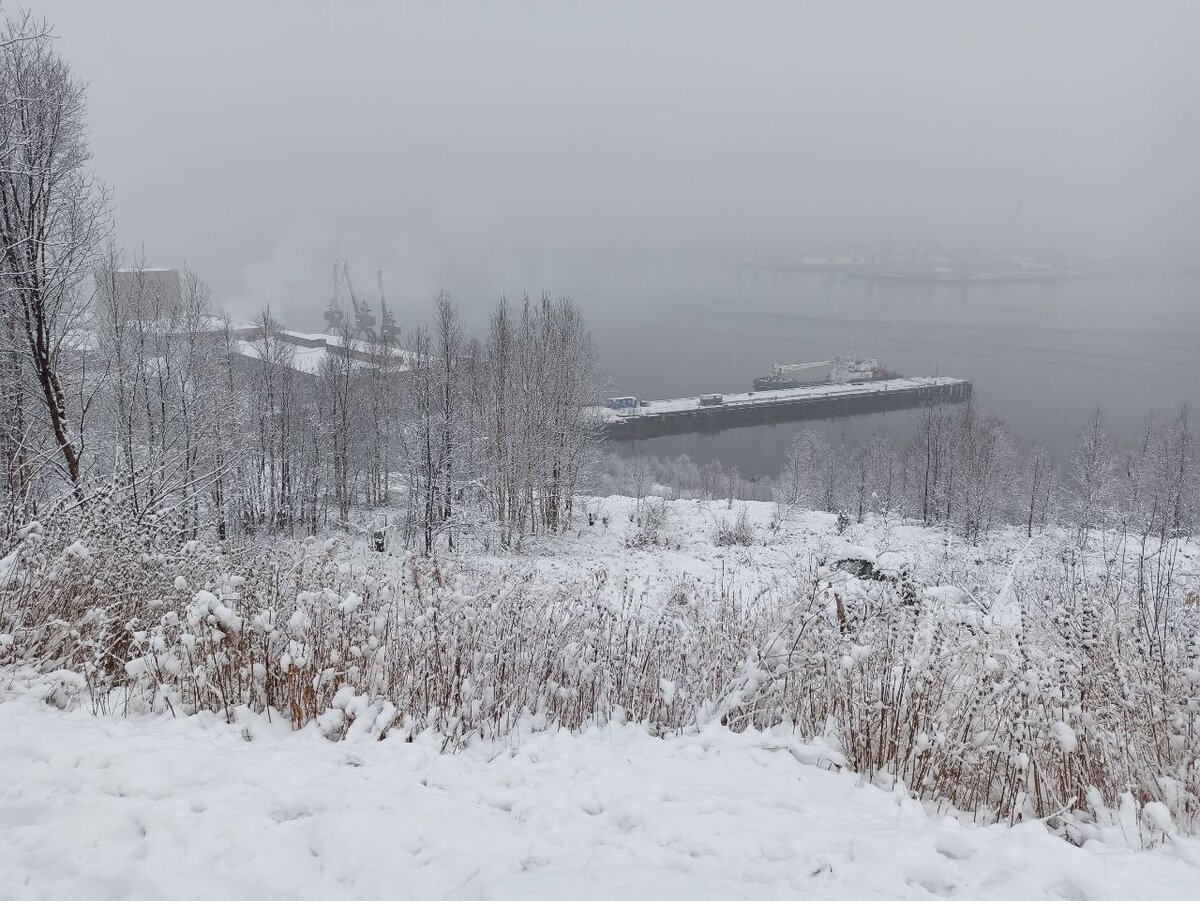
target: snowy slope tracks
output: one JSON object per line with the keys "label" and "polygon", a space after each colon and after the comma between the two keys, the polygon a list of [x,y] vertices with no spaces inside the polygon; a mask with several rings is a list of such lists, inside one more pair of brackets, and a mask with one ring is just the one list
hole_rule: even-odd
{"label": "snowy slope tracks", "polygon": [[522,558],[392,559],[315,541],[236,561],[198,544],[176,554],[146,554],[131,567],[128,546],[100,531],[56,544],[35,529],[7,565],[1,662],[58,674],[49,701],[110,712],[219,713],[232,720],[254,710],[340,738],[437,736],[441,748],[458,748],[555,726],[577,731],[630,720],[661,736],[686,735],[719,723],[734,731],[785,728],[800,738],[830,744],[847,767],[885,785],[898,784],[985,823],[1041,819],[1077,844],[1096,838],[1121,817],[1146,826],[1135,838],[1154,845],[1197,826],[1197,610],[1183,603],[1154,642],[1139,640],[1140,612],[1126,597],[1108,595],[1112,566],[1093,576],[1087,558],[1063,560],[1050,541],[1026,564],[1013,568],[1022,540],[978,548],[949,545],[939,533],[878,521],[837,537],[831,516],[807,515],[779,523],[768,504],[745,507],[751,545],[716,546],[721,523],[741,517],[717,504],[667,503],[654,545],[645,545],[638,504],[610,499],[594,525]]}

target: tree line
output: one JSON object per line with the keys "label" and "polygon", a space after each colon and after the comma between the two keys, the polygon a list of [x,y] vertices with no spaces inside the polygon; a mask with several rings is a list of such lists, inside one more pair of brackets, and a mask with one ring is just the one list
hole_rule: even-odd
{"label": "tree line", "polygon": [[[80,440],[80,480],[66,483],[85,500],[90,486],[108,482],[133,517],[170,516],[185,540],[211,529],[217,537],[313,534],[330,525],[378,527],[370,510],[387,517],[404,544],[430,553],[439,542],[453,548],[459,535],[509,546],[531,533],[563,529],[570,522],[574,497],[585,484],[600,432],[591,411],[597,380],[590,338],[580,309],[564,298],[496,304],[485,340],[467,336],[456,304],[444,293],[435,300],[432,319],[401,341],[337,331],[316,355],[290,337],[268,309],[248,329],[213,311],[208,289],[194,273],[184,272],[180,291],[163,290],[151,271],[138,266],[120,269],[110,260],[72,353],[74,388],[87,405],[68,409],[68,420]],[[31,516],[64,480],[46,471],[44,479],[7,482],[13,506]],[[37,444],[21,439],[8,459],[10,474],[20,459],[37,457]]]}
{"label": "tree line", "polygon": [[1116,441],[1101,409],[1089,412],[1070,451],[1058,460],[1041,444],[1026,445],[1012,436],[1004,422],[973,404],[933,405],[917,411],[917,427],[910,440],[898,442],[878,430],[857,446],[834,445],[820,427],[800,427],[789,443],[777,477],[744,479],[736,469],[714,461],[699,463],[684,455],[673,458],[607,455],[601,459],[598,482],[599,493],[626,494],[640,500],[660,485],[679,498],[776,501],[781,515],[790,510],[819,510],[837,514],[845,525],[862,521],[869,515],[909,520],[945,528],[976,544],[1000,526],[1017,527],[1030,538],[1052,525],[1069,528],[1081,548],[1089,548],[1105,530],[1136,537],[1139,543],[1194,534],[1200,514],[1200,474],[1189,408],[1183,407],[1170,416],[1147,413],[1131,441]]}
{"label": "tree line", "polygon": [[834,447],[818,429],[802,429],[793,440],[773,492],[784,506],[801,506],[843,514],[847,520],[861,522],[867,513],[909,517],[927,525],[943,525],[975,543],[999,525],[1017,525],[1030,537],[1050,523],[1070,525],[1085,548],[1097,531],[1118,530],[1147,543],[1152,537],[1175,538],[1193,534],[1200,505],[1200,472],[1196,459],[1196,440],[1187,406],[1172,416],[1146,415],[1134,441],[1123,447],[1113,437],[1101,409],[1090,413],[1067,460],[1055,461],[1043,445],[1018,445],[1003,422],[970,402],[957,406],[932,406],[920,410],[917,429],[911,441],[899,448],[880,432],[856,448]]}
{"label": "tree line", "polygon": [[483,338],[468,337],[454,301],[439,295],[431,319],[399,340],[337,333],[315,364],[266,309],[249,329],[237,327],[213,308],[208,288],[195,273],[184,272],[178,285],[139,264],[124,268],[113,244],[111,199],[91,173],[85,121],[85,89],[56,52],[49,28],[28,16],[7,19],[0,41],[0,273],[3,337],[0,365],[0,444],[10,533],[54,504],[84,506],[100,487],[134,519],[166,518],[185,540],[210,530],[219,538],[259,534],[311,534],[332,523],[350,525],[356,512],[399,506],[397,529],[405,544],[430,552],[440,541],[452,546],[464,531],[509,545],[536,531],[563,529],[572,517],[572,499],[584,482],[599,433],[588,412],[597,382],[591,341],[582,314],[569,300],[542,299],[496,305]]}

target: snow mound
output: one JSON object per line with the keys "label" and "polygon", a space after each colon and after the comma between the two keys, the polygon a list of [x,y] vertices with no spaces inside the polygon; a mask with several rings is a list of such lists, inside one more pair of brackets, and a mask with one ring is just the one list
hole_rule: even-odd
{"label": "snow mound", "polygon": [[786,736],[712,730],[663,741],[632,725],[572,734],[529,734],[515,747],[481,746],[457,755],[442,755],[436,738],[331,743],[312,728],[299,732],[254,716],[232,727],[215,717],[123,719],[57,711],[27,696],[0,705],[0,898],[166,898],[241,899],[483,898],[490,899],[713,898],[962,899],[1195,899],[1200,872],[1183,858],[1196,855],[1194,840],[1182,839],[1146,853],[1095,843],[1081,849],[1052,836],[1039,823],[981,828],[933,818],[901,792],[884,792],[851,775],[803,764],[803,749]]}

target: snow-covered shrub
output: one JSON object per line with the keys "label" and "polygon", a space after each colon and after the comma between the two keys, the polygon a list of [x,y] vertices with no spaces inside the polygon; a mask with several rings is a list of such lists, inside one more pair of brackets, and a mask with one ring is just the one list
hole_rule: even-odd
{"label": "snow-covered shrub", "polygon": [[635,529],[628,537],[626,543],[630,547],[665,547],[671,543],[668,525],[669,509],[666,500],[655,498],[650,498],[640,505],[636,512]]}
{"label": "snow-covered shrub", "polygon": [[[792,727],[801,739],[823,738],[855,770],[987,820],[1045,817],[1075,840],[1085,840],[1118,817],[1153,838],[1165,823],[1187,832],[1200,822],[1200,614],[1180,586],[1140,602],[1107,560],[1044,553],[994,599],[970,585],[914,586],[907,561],[877,553],[870,571],[830,565],[747,600],[721,584],[689,579],[673,585],[668,596],[650,599],[629,589],[617,604],[592,579],[535,589],[518,561],[499,570],[430,559],[354,554],[336,541],[275,542],[232,554],[200,541],[182,541],[170,519],[134,521],[101,500],[90,510],[28,526],[4,555],[0,593],[0,663],[22,663],[54,678],[53,703],[119,711],[268,711],[301,726],[313,722],[330,738],[364,739],[433,730],[449,748],[523,729],[588,727],[614,718],[638,721],[662,734],[720,721],[732,729]],[[1146,815],[1120,813],[1130,804]]]}
{"label": "snow-covered shrub", "polygon": [[754,543],[754,531],[749,519],[747,508],[743,503],[734,517],[723,516],[719,519],[714,537],[714,543],[719,546],[750,545]]}
{"label": "snow-covered shrub", "polygon": [[727,724],[766,727],[786,718],[805,736],[822,734],[838,744],[851,767],[987,820],[1050,817],[1078,841],[1096,835],[1105,809],[1119,807],[1125,791],[1139,804],[1161,803],[1174,819],[1194,830],[1200,820],[1200,611],[1178,602],[1155,635],[1146,633],[1151,611],[1107,591],[1103,569],[1093,575],[1056,569],[1052,554],[1002,601],[1015,607],[1016,622],[945,589],[922,593],[920,602],[906,595],[904,583],[861,578],[846,572],[832,573],[811,597],[802,600],[756,655],[752,653],[718,713]]}
{"label": "snow-covered shrub", "polygon": [[211,570],[222,555],[217,549],[183,539],[181,518],[168,513],[133,516],[112,488],[97,491],[81,509],[50,511],[44,519],[30,522],[15,534],[4,558],[6,577],[0,589],[0,632],[11,637],[6,649],[0,649],[0,663],[34,659],[43,670],[60,669],[79,672],[89,677],[89,688],[104,683],[104,675],[131,659],[131,646],[146,619],[171,608],[175,584]]}

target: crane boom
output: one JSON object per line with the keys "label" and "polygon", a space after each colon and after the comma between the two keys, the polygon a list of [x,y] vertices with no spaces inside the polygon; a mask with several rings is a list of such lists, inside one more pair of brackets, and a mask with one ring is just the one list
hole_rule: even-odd
{"label": "crane boom", "polygon": [[343,261],[343,271],[356,318],[356,326],[359,331],[371,332],[375,325],[375,318],[369,304],[364,301],[360,301],[354,290],[347,261]]}
{"label": "crane boom", "polygon": [[339,293],[339,285],[338,268],[336,260],[333,264],[333,292],[330,298],[327,308],[324,313],[326,324],[326,333],[340,329],[344,322],[344,313],[341,308]]}
{"label": "crane boom", "polygon": [[356,315],[362,316],[361,307],[354,290],[347,261],[344,261],[342,267],[346,283]]}
{"label": "crane boom", "polygon": [[387,310],[384,292],[382,268],[378,268],[377,273],[377,282],[379,298],[381,322],[380,329],[380,337],[389,342],[398,338],[400,331],[393,315]]}

